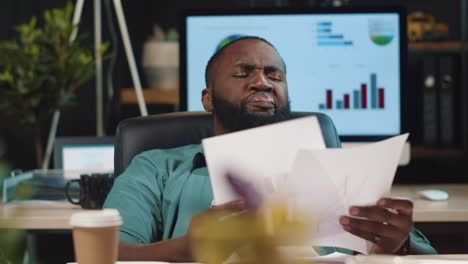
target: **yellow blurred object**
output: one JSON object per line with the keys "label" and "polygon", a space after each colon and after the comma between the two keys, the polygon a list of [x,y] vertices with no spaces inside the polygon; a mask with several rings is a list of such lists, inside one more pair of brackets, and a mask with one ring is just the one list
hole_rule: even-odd
{"label": "yellow blurred object", "polygon": [[447,24],[443,23],[438,23],[433,15],[427,13],[421,12],[414,12],[407,15],[407,33],[409,41],[431,41],[444,40],[448,39],[449,32],[449,28]]}
{"label": "yellow blurred object", "polygon": [[306,239],[305,234],[309,234],[306,230],[310,222],[308,219],[291,218],[289,210],[285,204],[280,203],[276,203],[271,207],[266,206],[262,208],[257,212],[246,211],[241,213],[233,213],[226,211],[218,212],[220,211],[209,212],[195,217],[192,223],[193,226],[191,236],[193,240],[191,245],[196,261],[207,264],[236,263],[250,263],[293,264],[306,263],[297,259],[291,259],[279,252],[278,247],[286,243],[289,245],[301,245]]}

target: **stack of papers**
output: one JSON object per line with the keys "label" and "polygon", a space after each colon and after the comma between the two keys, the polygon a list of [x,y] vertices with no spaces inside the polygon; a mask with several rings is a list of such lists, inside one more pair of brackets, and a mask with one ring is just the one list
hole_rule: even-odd
{"label": "stack of papers", "polygon": [[237,198],[235,193],[231,189],[225,177],[227,171],[246,177],[252,182],[259,183],[258,189],[264,189],[264,181],[275,186],[280,185],[280,181],[290,170],[295,158],[297,151],[302,148],[319,149],[326,149],[319,123],[316,117],[312,116],[241,131],[205,139],[202,142],[213,189],[214,199],[217,204],[228,202]]}
{"label": "stack of papers", "polygon": [[226,174],[230,173],[240,177],[249,182],[265,195],[276,192],[290,194],[294,208],[304,213],[318,216],[317,224],[311,231],[311,245],[320,246],[341,247],[368,254],[371,245],[365,240],[346,232],[339,223],[339,216],[348,215],[349,206],[375,205],[380,198],[389,196],[392,183],[408,133],[381,141],[350,149],[326,149],[317,117],[311,116],[206,139],[202,141],[214,195],[215,203],[224,203],[238,198],[226,180]]}

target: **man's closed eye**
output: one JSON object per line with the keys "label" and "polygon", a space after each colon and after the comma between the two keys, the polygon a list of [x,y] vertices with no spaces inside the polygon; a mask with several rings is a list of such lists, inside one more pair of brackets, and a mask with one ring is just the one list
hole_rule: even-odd
{"label": "man's closed eye", "polygon": [[249,75],[245,74],[233,74],[232,77],[237,78],[245,78]]}

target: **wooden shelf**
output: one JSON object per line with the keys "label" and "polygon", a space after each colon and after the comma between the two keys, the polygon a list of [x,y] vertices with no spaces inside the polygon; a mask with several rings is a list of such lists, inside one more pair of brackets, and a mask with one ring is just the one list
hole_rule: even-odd
{"label": "wooden shelf", "polygon": [[463,46],[461,41],[445,41],[443,42],[412,42],[408,44],[409,51],[410,50],[415,50],[413,51],[424,50],[461,50]]}
{"label": "wooden shelf", "polygon": [[419,146],[412,146],[411,149],[411,156],[418,157],[442,157],[440,158],[447,157],[461,157],[466,154],[465,153],[463,149],[457,148],[446,148],[448,147],[443,148]]}
{"label": "wooden shelf", "polygon": [[[143,94],[146,103],[161,104],[179,104],[179,89],[162,90],[152,89],[143,89]],[[120,90],[120,100],[122,104],[136,104],[138,103],[136,94],[136,90],[132,88],[124,88]]]}

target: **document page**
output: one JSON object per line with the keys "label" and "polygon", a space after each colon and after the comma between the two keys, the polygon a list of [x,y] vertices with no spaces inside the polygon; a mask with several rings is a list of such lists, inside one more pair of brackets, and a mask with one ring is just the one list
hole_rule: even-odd
{"label": "document page", "polygon": [[202,142],[214,195],[215,203],[224,203],[238,198],[231,190],[225,177],[228,172],[244,177],[257,186],[260,190],[264,190],[270,186],[275,187],[280,179],[284,178],[290,169],[298,150],[302,148],[313,149],[322,149],[326,148],[318,120],[315,116],[308,116],[274,124],[205,139]]}
{"label": "document page", "polygon": [[345,149],[299,150],[294,163],[285,183],[285,192],[290,194],[289,200],[294,204],[289,206],[301,212],[317,216],[316,226],[311,231],[312,245],[340,247],[354,250],[363,253],[368,253],[371,243],[345,231],[339,223],[339,216],[348,215],[349,206],[356,206],[375,205],[380,198],[389,196],[391,187],[402,150],[408,134],[404,134],[378,142],[354,148]]}

